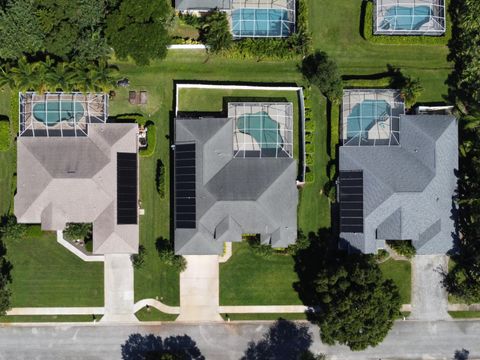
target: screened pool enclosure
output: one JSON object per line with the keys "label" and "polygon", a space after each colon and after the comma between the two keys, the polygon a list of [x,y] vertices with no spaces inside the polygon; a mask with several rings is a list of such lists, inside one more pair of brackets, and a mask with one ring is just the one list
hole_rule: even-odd
{"label": "screened pool enclosure", "polygon": [[250,37],[286,37],[292,34],[295,30],[295,0],[232,0],[230,13],[230,17],[232,33],[235,38]]}
{"label": "screened pool enclosure", "polygon": [[234,136],[233,149],[234,157],[293,157],[293,103],[228,103],[228,117],[233,119],[234,125]]}
{"label": "screened pool enclosure", "polygon": [[371,90],[345,90],[343,97],[341,128],[340,138],[343,146],[354,146],[399,145],[400,138],[399,125],[399,121],[400,115],[405,114],[405,107],[398,91],[385,89]]}
{"label": "screened pool enclosure", "polygon": [[63,93],[48,93],[40,94],[33,92],[19,93],[20,132],[19,136],[47,136],[68,137],[87,136],[88,132],[88,124],[93,123],[105,123],[107,119],[107,96],[103,94]]}
{"label": "screened pool enclosure", "polygon": [[445,31],[445,24],[446,12],[444,0],[375,0],[374,29],[374,34],[395,35],[442,35]]}

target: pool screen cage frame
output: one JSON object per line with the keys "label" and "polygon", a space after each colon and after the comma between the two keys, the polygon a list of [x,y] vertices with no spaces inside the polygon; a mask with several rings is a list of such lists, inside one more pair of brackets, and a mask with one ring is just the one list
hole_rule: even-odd
{"label": "pool screen cage frame", "polygon": [[[285,38],[296,32],[296,0],[231,0],[230,14],[229,18],[231,30],[234,39],[249,38]],[[258,21],[254,20],[245,20],[241,19],[235,27],[232,15],[232,11],[241,9],[264,10],[279,10],[279,9],[287,11],[287,20],[281,20],[280,28],[281,30],[279,35],[277,34],[271,35],[267,30],[267,34],[242,34],[242,24],[244,21],[251,22],[255,25]],[[239,30],[240,35],[234,33]],[[285,34],[283,30],[288,28],[289,31],[285,30]],[[240,29],[236,28],[240,25]]]}
{"label": "pool screen cage frame", "polygon": [[[405,105],[400,93],[398,90],[388,89],[349,89],[343,91],[342,112],[340,135],[339,133],[341,144],[344,146],[396,146],[400,145],[400,115],[405,115]],[[362,126],[356,135],[348,137],[348,121],[355,106],[360,104],[366,100],[381,101],[383,100],[387,102],[390,108],[388,115],[390,122],[389,136],[385,139],[366,139],[364,136],[364,131]],[[375,126],[377,124],[385,119],[375,119]],[[362,116],[360,113],[359,120],[362,121]]]}
{"label": "pool screen cage frame", "polygon": [[[446,11],[445,0],[374,0],[374,35],[412,35],[435,36],[439,36],[444,34],[446,30]],[[428,23],[422,25],[420,29],[382,29],[381,25],[385,18],[388,14],[388,10],[396,6],[401,6],[413,8],[419,6],[429,6],[431,10],[432,14]],[[406,16],[408,15],[395,15],[396,17]]]}
{"label": "pool screen cage frame", "polygon": [[[293,104],[290,102],[237,102],[235,103],[228,103],[228,118],[233,119],[233,156],[236,158],[262,157],[275,158],[293,158],[293,125],[294,127]],[[259,112],[266,112],[271,119],[279,124],[279,131],[277,131],[277,141],[268,145],[276,145],[275,149],[262,149],[256,141],[252,142],[244,142],[250,135],[246,135],[238,129],[237,124],[239,118],[246,114],[250,116]],[[239,141],[240,137],[244,141]]]}
{"label": "pool screen cage frame", "polygon": [[[69,93],[57,92],[48,92],[41,94],[34,92],[19,92],[19,136],[46,137],[83,137],[88,136],[88,124],[93,123],[106,123],[108,116],[108,96],[103,93],[89,93],[73,92]],[[45,116],[48,112],[47,107],[47,102],[60,102],[60,108],[57,112],[61,112],[61,102],[73,102],[75,108],[75,103],[81,103],[84,110],[84,115],[77,119],[75,114],[70,120],[63,120],[53,125],[48,125],[36,119],[33,113],[33,109],[36,104],[44,104],[45,108]],[[72,113],[76,114],[75,109]]]}

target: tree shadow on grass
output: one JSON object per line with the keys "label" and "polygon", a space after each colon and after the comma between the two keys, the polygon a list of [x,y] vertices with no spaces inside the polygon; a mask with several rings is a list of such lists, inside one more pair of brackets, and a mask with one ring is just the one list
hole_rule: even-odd
{"label": "tree shadow on grass", "polygon": [[182,360],[203,360],[205,359],[198,348],[195,341],[187,335],[170,336],[164,339],[153,334],[143,335],[136,333],[130,335],[126,341],[121,347],[122,360],[155,360],[159,359]]}
{"label": "tree shadow on grass", "polygon": [[299,359],[307,354],[312,343],[312,337],[308,327],[305,325],[297,324],[284,319],[278,319],[268,330],[264,335],[262,339],[257,342],[250,342],[246,351],[241,359],[244,360],[271,359],[282,360]]}

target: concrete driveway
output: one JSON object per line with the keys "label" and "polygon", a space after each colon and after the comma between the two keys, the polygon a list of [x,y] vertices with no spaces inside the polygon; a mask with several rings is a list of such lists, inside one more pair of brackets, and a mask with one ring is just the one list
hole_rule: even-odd
{"label": "concrete driveway", "polygon": [[448,296],[446,291],[442,285],[442,281],[443,277],[442,272],[448,268],[448,258],[444,255],[416,255],[412,262],[412,310],[410,319],[432,321],[451,319],[448,313]]}
{"label": "concrete driveway", "polygon": [[115,322],[138,321],[134,315],[133,311],[134,305],[134,290],[133,286],[134,282],[133,268],[129,254],[105,254],[104,271],[104,286],[105,308],[105,314],[101,321],[104,322]]}
{"label": "concrete driveway", "polygon": [[180,314],[176,321],[223,321],[218,312],[219,304],[219,257],[216,255],[190,255],[184,257],[187,261],[187,269],[180,274]]}

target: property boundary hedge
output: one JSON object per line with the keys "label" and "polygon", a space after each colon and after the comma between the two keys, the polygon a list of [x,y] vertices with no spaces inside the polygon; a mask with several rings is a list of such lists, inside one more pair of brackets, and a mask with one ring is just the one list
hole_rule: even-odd
{"label": "property boundary hedge", "polygon": [[[444,36],[409,36],[387,35],[373,35],[373,18],[374,5],[371,0],[364,0],[362,4],[362,14],[364,23],[362,36],[369,42],[381,44],[401,45],[405,44],[418,45],[429,45],[446,46],[451,36],[451,29],[450,22],[447,15],[446,22],[446,31]],[[448,9],[449,1],[447,0],[445,5]]]}

